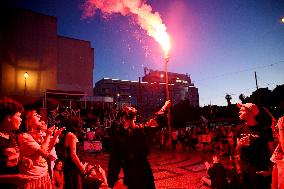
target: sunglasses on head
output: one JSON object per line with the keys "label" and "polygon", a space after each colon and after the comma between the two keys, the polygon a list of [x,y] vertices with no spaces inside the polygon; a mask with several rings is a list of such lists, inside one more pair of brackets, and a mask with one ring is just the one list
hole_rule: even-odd
{"label": "sunglasses on head", "polygon": [[40,117],[42,116],[36,113],[32,116],[37,117],[41,118]]}

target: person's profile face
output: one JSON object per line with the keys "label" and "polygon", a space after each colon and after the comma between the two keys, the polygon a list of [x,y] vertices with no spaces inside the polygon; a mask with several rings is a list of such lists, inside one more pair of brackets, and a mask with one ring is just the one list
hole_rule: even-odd
{"label": "person's profile face", "polygon": [[63,164],[60,160],[56,166],[57,170],[61,170],[63,165]]}
{"label": "person's profile face", "polygon": [[21,117],[21,113],[19,112],[15,113],[11,118],[11,129],[14,130],[18,130],[20,126],[22,121]]}
{"label": "person's profile face", "polygon": [[241,107],[239,111],[239,116],[240,120],[244,120],[245,121],[252,115],[251,111],[247,108],[245,107]]}
{"label": "person's profile face", "polygon": [[35,111],[34,110],[32,114],[32,118],[31,118],[33,123],[36,125],[41,125],[41,121],[40,120],[41,116]]}
{"label": "person's profile face", "polygon": [[39,127],[41,125],[40,118],[41,116],[38,114],[37,113],[35,110],[31,110],[33,111],[28,112],[26,119],[27,127],[28,130],[36,130],[38,126]]}

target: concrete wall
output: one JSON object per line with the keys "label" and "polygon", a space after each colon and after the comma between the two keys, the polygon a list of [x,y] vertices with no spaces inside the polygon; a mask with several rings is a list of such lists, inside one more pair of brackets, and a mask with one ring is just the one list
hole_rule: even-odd
{"label": "concrete wall", "polygon": [[57,54],[57,39],[56,30],[57,32],[56,18],[20,9],[6,9],[1,12],[2,16],[1,17],[0,29],[1,35],[0,40],[1,84],[1,94],[8,95],[19,95],[24,94],[25,86],[24,72],[28,72],[29,76],[26,80],[26,93],[29,95],[39,95],[48,88],[54,88],[56,85],[57,76],[56,72]]}
{"label": "concrete wall", "polygon": [[57,74],[58,82],[57,87],[62,90],[72,90],[84,92],[90,96],[93,94],[93,85],[94,53],[94,49],[91,48],[91,44],[87,41],[79,40],[59,36],[58,39],[58,67]]}
{"label": "concrete wall", "polygon": [[[59,90],[79,91],[84,92],[89,95],[93,95],[93,80],[94,58],[94,50],[91,46],[90,42],[81,40],[64,37],[57,35],[57,18],[45,15],[27,10],[8,7],[0,7],[0,71],[0,95],[16,95],[20,96],[25,94],[25,96],[34,97],[43,96],[43,92],[48,89]],[[26,71],[29,76],[25,81],[24,74]]]}

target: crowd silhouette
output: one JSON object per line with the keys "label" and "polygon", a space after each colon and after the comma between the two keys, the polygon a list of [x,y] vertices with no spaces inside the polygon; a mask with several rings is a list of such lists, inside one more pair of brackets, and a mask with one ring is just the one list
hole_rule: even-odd
{"label": "crowd silhouette", "polygon": [[[77,145],[85,141],[92,142],[100,142],[102,146],[99,152],[112,154],[116,151],[115,155],[110,157],[124,157],[124,155],[119,155],[124,147],[118,146],[119,142],[113,143],[114,136],[118,138],[117,133],[123,133],[126,128],[120,130],[125,123],[125,110],[119,110],[112,108],[104,109],[89,120],[83,120],[79,117],[58,109],[49,112],[48,124],[43,121],[35,109],[24,111],[23,106],[19,103],[7,97],[2,97],[0,101],[0,168],[0,188],[91,188],[106,188],[115,186],[116,179],[110,172],[106,172],[98,165],[91,165],[81,161],[77,153]],[[149,122],[139,124],[138,128],[146,128],[152,125],[151,129],[143,129],[146,143],[150,151],[162,151],[168,150],[185,153],[199,151],[213,154],[213,165],[219,165],[219,157],[230,159],[230,166],[226,168],[226,178],[229,184],[224,188],[283,188],[283,148],[284,144],[283,123],[283,117],[278,120],[272,116],[269,111],[250,103],[239,104],[239,118],[244,121],[239,125],[227,125],[211,127],[203,123],[196,126],[181,128],[173,128],[171,132],[171,143],[169,143],[169,135],[165,119],[167,118],[164,112]],[[134,178],[130,177],[134,182],[128,180],[124,181],[128,188],[150,188],[155,188],[154,184],[149,186],[144,183],[137,184]],[[206,164],[210,178],[214,180],[211,165]],[[139,122],[139,117],[136,119],[131,118],[133,124]],[[121,139],[117,138],[121,145],[125,145]],[[144,161],[149,153],[146,149]],[[270,119],[263,119],[265,113]],[[111,162],[108,170],[113,170]],[[130,164],[123,167],[129,170]],[[211,188],[220,188],[212,184]],[[136,167],[130,175],[135,174]],[[254,116],[255,123],[251,120]],[[129,153],[125,150],[123,154]],[[107,179],[107,173],[110,181]],[[135,128],[132,132],[136,132]]]}

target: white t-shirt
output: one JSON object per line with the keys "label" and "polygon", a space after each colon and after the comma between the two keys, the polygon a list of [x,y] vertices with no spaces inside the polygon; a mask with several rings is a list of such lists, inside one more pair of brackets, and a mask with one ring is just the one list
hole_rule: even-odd
{"label": "white t-shirt", "polygon": [[21,168],[20,172],[27,175],[36,176],[42,176],[46,174],[48,170],[48,165],[46,160],[40,155],[39,155],[38,151],[41,147],[33,138],[29,133],[23,133],[18,136],[20,146],[19,147],[21,156],[31,159],[33,162],[33,166],[29,169],[25,169]]}
{"label": "white t-shirt", "polygon": [[[283,152],[279,152],[282,150],[278,148],[281,148],[280,145],[278,145],[275,150],[271,158],[270,159],[271,161],[277,165],[278,175],[278,189],[284,189],[284,159]],[[283,154],[280,154],[281,153]]]}

